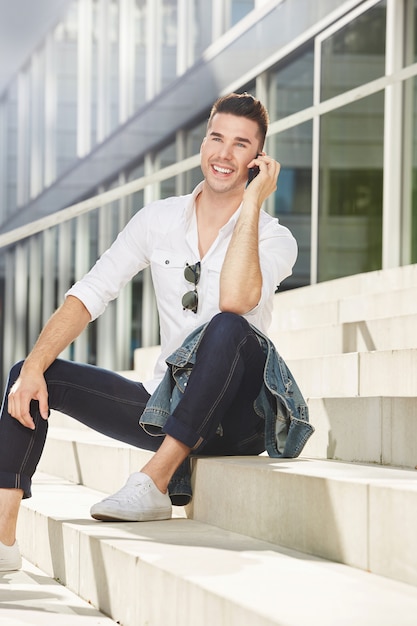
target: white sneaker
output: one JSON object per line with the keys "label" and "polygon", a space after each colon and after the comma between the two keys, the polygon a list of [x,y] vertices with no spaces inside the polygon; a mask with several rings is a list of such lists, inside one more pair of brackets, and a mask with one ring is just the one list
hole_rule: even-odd
{"label": "white sneaker", "polygon": [[8,546],[0,542],[0,572],[13,571],[21,569],[22,565],[22,561],[20,552],[19,547],[17,541],[11,546]]}
{"label": "white sneaker", "polygon": [[109,521],[149,521],[170,519],[172,514],[172,506],[168,491],[165,495],[158,489],[152,479],[142,472],[136,472],[131,475],[125,485],[117,492],[91,507],[90,513],[92,517],[98,520]]}

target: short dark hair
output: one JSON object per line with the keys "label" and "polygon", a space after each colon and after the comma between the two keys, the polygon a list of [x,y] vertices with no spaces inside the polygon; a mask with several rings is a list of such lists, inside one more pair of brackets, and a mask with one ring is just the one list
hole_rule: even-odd
{"label": "short dark hair", "polygon": [[268,112],[262,103],[252,95],[245,92],[241,94],[233,93],[218,98],[212,107],[206,128],[209,128],[214,115],[218,113],[226,113],[247,118],[256,122],[258,126],[260,139],[260,147],[263,148],[267,131],[268,130],[269,118]]}

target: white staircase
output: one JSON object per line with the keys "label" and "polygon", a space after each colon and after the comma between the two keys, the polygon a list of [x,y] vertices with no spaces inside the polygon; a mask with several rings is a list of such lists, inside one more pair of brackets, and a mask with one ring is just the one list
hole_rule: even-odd
{"label": "white staircase", "polygon": [[[416,626],[417,616],[417,265],[345,278],[277,295],[271,336],[305,395],[316,430],[299,459],[272,459],[267,456],[203,458],[193,461],[194,500],[186,509],[176,508],[174,520],[143,523],[99,523],[88,517],[91,504],[117,489],[150,455],[92,432],[59,414],[51,416],[49,437],[34,485],[34,498],[25,501],[20,515],[18,536],[25,558],[123,626]],[[153,349],[137,351],[136,374],[139,380],[148,375]]]}

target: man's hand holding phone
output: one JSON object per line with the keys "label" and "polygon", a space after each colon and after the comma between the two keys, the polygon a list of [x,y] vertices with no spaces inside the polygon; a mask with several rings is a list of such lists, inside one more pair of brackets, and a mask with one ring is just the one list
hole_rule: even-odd
{"label": "man's hand holding phone", "polygon": [[254,167],[249,168],[248,173],[248,180],[246,186],[248,186],[252,181],[259,173],[259,171],[260,171],[258,166],[254,166]]}
{"label": "man's hand holding phone", "polygon": [[[248,181],[245,188],[245,196],[252,196],[254,200],[256,195],[256,201],[259,208],[268,196],[272,194],[277,189],[277,181],[280,169],[280,164],[276,161],[264,153],[259,153],[248,165]],[[256,185],[252,182],[257,178]]]}

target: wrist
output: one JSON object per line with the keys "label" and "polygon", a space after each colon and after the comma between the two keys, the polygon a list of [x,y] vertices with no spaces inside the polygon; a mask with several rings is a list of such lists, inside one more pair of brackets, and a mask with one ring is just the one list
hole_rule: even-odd
{"label": "wrist", "polygon": [[36,358],[31,355],[29,355],[24,362],[21,370],[21,374],[29,375],[34,376],[38,375],[42,375],[47,368],[47,366],[43,367],[43,366],[39,359]]}

